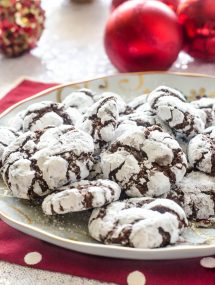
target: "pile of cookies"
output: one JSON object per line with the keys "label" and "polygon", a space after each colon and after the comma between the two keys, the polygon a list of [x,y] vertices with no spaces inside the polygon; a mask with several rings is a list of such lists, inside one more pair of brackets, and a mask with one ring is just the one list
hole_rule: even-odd
{"label": "pile of cookies", "polygon": [[62,103],[47,101],[32,104],[15,117],[8,127],[0,127],[0,161],[1,173],[4,181],[15,197],[29,200],[40,205],[45,215],[62,214],[87,210],[92,211],[88,227],[90,235],[95,239],[106,244],[118,244],[140,248],[155,248],[177,243],[184,228],[188,226],[188,220],[205,221],[215,217],[215,99],[205,97],[189,103],[180,91],[164,86],[160,86],[147,95],[136,96],[131,102],[127,103],[117,94],[110,92],[97,94],[87,89],[74,90]]}

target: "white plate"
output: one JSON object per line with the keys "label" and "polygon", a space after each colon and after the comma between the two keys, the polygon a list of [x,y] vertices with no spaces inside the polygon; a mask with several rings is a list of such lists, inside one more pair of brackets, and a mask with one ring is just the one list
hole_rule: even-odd
{"label": "white plate", "polygon": [[[184,240],[175,245],[163,248],[153,249],[137,249],[112,245],[104,245],[95,241],[88,235],[87,228],[87,221],[89,216],[89,212],[78,213],[52,217],[45,216],[39,207],[31,206],[28,201],[19,200],[11,196],[2,181],[0,181],[0,216],[6,223],[23,232],[56,245],[69,249],[90,254],[117,258],[138,259],[149,259],[153,260],[160,259],[174,259],[195,257],[215,254],[215,229],[198,229],[191,227],[184,232]],[[7,125],[9,120],[12,119],[17,112],[24,109],[31,104],[43,100],[51,100],[59,102],[67,96],[72,90],[83,87],[89,88],[97,92],[106,91],[112,91],[121,94],[127,101],[135,96],[148,92],[159,85],[167,85],[182,90],[190,99],[194,99],[196,95],[202,95],[206,94],[211,97],[215,97],[215,78],[203,75],[183,74],[155,73],[139,73],[135,74],[121,74],[87,81],[73,84],[69,84],[49,89],[23,101],[13,106],[0,115],[0,125]]]}

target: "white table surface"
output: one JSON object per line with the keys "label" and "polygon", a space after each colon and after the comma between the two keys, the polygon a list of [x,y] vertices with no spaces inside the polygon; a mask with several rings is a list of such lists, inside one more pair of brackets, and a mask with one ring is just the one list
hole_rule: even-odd
{"label": "white table surface", "polygon": [[[68,82],[88,79],[93,77],[115,73],[116,69],[111,65],[103,49],[103,36],[104,26],[109,13],[110,0],[95,0],[90,4],[75,4],[68,0],[43,0],[43,6],[46,11],[46,28],[36,48],[29,53],[14,59],[8,59],[0,55],[0,97],[4,95],[20,77],[25,77],[46,82]],[[108,284],[92,280],[56,273],[32,269],[15,265],[0,261],[0,285],[29,285],[27,284],[49,285],[51,280],[51,285],[86,285]],[[171,71],[180,71],[211,74],[215,76],[215,64],[208,64],[195,61],[184,53],[181,53],[178,59],[172,66]]]}

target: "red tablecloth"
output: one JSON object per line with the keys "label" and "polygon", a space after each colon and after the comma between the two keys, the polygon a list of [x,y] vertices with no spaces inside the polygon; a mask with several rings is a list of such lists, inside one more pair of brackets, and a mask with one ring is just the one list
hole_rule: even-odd
{"label": "red tablecloth", "polygon": [[[24,266],[30,266],[36,268],[70,274],[93,279],[125,285],[190,285],[215,285],[215,257],[179,260],[159,261],[149,261],[125,260],[106,258],[87,255],[57,247],[24,234],[8,226],[2,221],[0,221],[0,259],[6,261]],[[56,84],[47,84],[34,82],[25,80],[19,85],[7,94],[4,98],[0,100],[0,112],[16,102]]]}

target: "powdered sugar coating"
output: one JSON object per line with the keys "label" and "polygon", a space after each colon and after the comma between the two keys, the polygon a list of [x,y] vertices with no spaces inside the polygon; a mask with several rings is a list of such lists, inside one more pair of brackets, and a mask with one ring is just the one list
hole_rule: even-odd
{"label": "powdered sugar coating", "polygon": [[[118,125],[123,121],[131,121],[135,122],[137,126],[142,126],[147,127],[151,126],[156,125],[160,126],[163,130],[173,136],[174,136],[173,133],[167,124],[160,119],[151,109],[150,105],[148,103],[144,103],[135,110],[132,112],[126,115],[120,117]],[[144,97],[146,97],[145,94]]]}
{"label": "powdered sugar coating", "polygon": [[135,129],[140,129],[146,127],[152,126],[156,124],[155,121],[155,115],[149,110],[147,110],[142,112],[136,111],[129,114],[120,116],[118,121],[117,124],[113,141],[120,136],[129,130],[131,131]]}
{"label": "powdered sugar coating", "polygon": [[139,126],[148,127],[156,124],[155,121],[155,115],[151,112],[150,111],[140,112],[137,111],[130,114],[126,115],[120,117],[119,122],[124,120],[129,121],[127,120],[135,122],[137,126]]}
{"label": "powdered sugar coating", "polygon": [[[138,107],[136,111],[130,114],[128,114],[128,117],[132,119],[130,120],[136,121],[137,125],[141,125],[146,127],[149,126],[157,125],[163,129],[163,131],[167,132],[168,133],[172,136],[174,136],[173,132],[172,131],[169,126],[158,117],[152,110],[148,102]],[[138,119],[139,116],[139,121]]]}
{"label": "powdered sugar coating", "polygon": [[23,122],[26,112],[26,110],[23,110],[19,112],[9,121],[9,127],[13,128],[14,129],[18,132],[23,132]]}
{"label": "powdered sugar coating", "polygon": [[198,100],[192,101],[191,104],[195,106],[198,109],[200,109],[204,111],[206,118],[206,128],[211,126],[215,124],[215,99],[213,98],[212,98],[203,97]]}
{"label": "powdered sugar coating", "polygon": [[148,95],[148,101],[152,110],[156,113],[158,117],[168,125],[176,136],[190,138],[194,137],[197,133],[202,133],[205,127],[205,123],[202,119],[202,110],[197,109],[189,103],[185,103],[177,92],[168,94],[158,91],[157,89]]}
{"label": "powdered sugar coating", "polygon": [[184,177],[182,181],[172,187],[171,191],[167,194],[166,198],[172,199],[180,205],[184,210],[186,214],[187,218],[194,220],[200,220],[204,219],[206,220],[212,217],[215,217],[215,177],[206,174],[198,171],[193,171]]}
{"label": "powdered sugar coating", "polygon": [[42,102],[31,104],[27,109],[23,119],[23,130],[26,131],[30,130],[33,131],[40,129],[43,129],[49,126],[59,126],[63,124],[68,125],[73,125],[76,123],[72,121],[72,118],[63,105],[54,102],[48,101],[42,101]]}
{"label": "powdered sugar coating", "polygon": [[121,96],[115,93],[111,92],[103,92],[103,93],[95,95],[94,98],[95,101],[100,101],[98,100],[104,99],[108,97],[116,98],[115,99],[118,111],[119,114],[124,113],[126,111],[127,107],[126,103],[125,102]]}
{"label": "powdered sugar coating", "polygon": [[89,171],[92,166],[92,156],[94,149],[93,140],[89,135],[70,126],[63,125],[59,127],[52,127],[42,131],[30,132],[24,133],[11,144],[4,153],[2,158],[3,166],[2,168],[3,178],[8,187],[12,191],[14,196],[25,199],[32,199],[46,195],[55,189],[62,186],[70,181],[75,181],[86,178],[89,174]]}
{"label": "powdered sugar coating", "polygon": [[188,158],[191,165],[193,167],[197,169],[206,173],[213,174],[214,176],[215,172],[215,127],[211,127],[208,129],[206,129],[204,133],[196,136],[189,142],[188,149]]}
{"label": "powdered sugar coating", "polygon": [[155,126],[153,127],[145,128],[126,132],[115,140],[109,147],[107,151],[104,151],[101,155],[102,168],[104,177],[117,182],[121,186],[128,196],[135,197],[139,197],[145,195],[155,197],[162,195],[170,190],[171,184],[181,180],[185,174],[187,165],[186,157],[182,151],[177,141],[168,134],[162,131],[161,127]]}
{"label": "powdered sugar coating", "polygon": [[153,248],[166,246],[166,245],[175,243],[178,239],[181,232],[186,225],[187,227],[187,220],[184,211],[175,202],[165,199],[154,199],[146,197],[144,198],[136,198],[114,202],[109,205],[93,210],[89,222],[89,232],[92,237],[104,243],[109,244],[114,243],[139,248]]}
{"label": "powdered sugar coating", "polygon": [[143,94],[143,95],[138,96],[133,99],[133,100],[128,103],[128,106],[135,111],[142,111],[142,107],[144,110],[145,106],[146,102],[147,104],[147,94]]}
{"label": "powdered sugar coating", "polygon": [[173,88],[172,88],[165,86],[159,86],[150,93],[147,97],[147,101],[149,104],[152,110],[157,109],[159,102],[160,99],[162,98],[166,98],[168,102],[168,98],[172,98],[172,97],[176,98],[182,102],[186,102],[186,99],[183,94],[179,91]]}
{"label": "powdered sugar coating", "polygon": [[78,109],[70,107],[66,109],[67,112],[71,119],[74,126],[78,128],[82,122],[83,120],[83,116],[81,112]]}
{"label": "powdered sugar coating", "polygon": [[8,146],[9,145],[19,136],[19,133],[14,129],[0,126],[0,169],[2,165],[1,159],[2,160],[3,153]]}
{"label": "powdered sugar coating", "polygon": [[159,126],[159,128],[160,126],[162,130],[170,135],[175,138],[175,136],[171,128],[163,121],[156,115],[155,118],[155,124]]}
{"label": "powdered sugar coating", "polygon": [[87,178],[90,180],[103,179],[103,174],[101,164],[101,159],[100,155],[97,155],[93,157],[93,165],[89,173],[89,176]]}
{"label": "powdered sugar coating", "polygon": [[144,128],[144,127],[137,126],[136,122],[131,120],[119,120],[117,124],[117,125],[112,142],[113,142],[119,137],[125,133],[129,131],[140,130]]}
{"label": "powdered sugar coating", "polygon": [[102,206],[112,202],[118,200],[120,195],[121,191],[120,187],[114,182],[109,180],[105,180],[99,179],[100,180],[92,181],[84,180],[77,182],[71,184],[58,189],[60,192],[52,194],[46,197],[43,202],[42,207],[44,213],[48,215],[57,214],[63,214],[67,213],[72,212],[82,211]]}
{"label": "powdered sugar coating", "polygon": [[203,133],[204,134],[205,134],[209,135],[211,139],[215,139],[215,126],[211,126],[211,127],[206,128]]}
{"label": "powdered sugar coating", "polygon": [[64,99],[62,103],[65,107],[66,109],[69,108],[73,108],[77,109],[80,113],[86,113],[89,107],[93,105],[95,102],[94,98],[95,94],[92,90],[84,88],[74,91],[71,93]]}
{"label": "powdered sugar coating", "polygon": [[93,138],[95,146],[95,151],[100,152],[102,148],[107,146],[108,142],[109,142],[113,139],[115,130],[119,115],[116,101],[115,97],[111,96],[102,98],[89,108],[87,112],[84,117],[83,123],[79,126],[82,130],[90,134]]}

